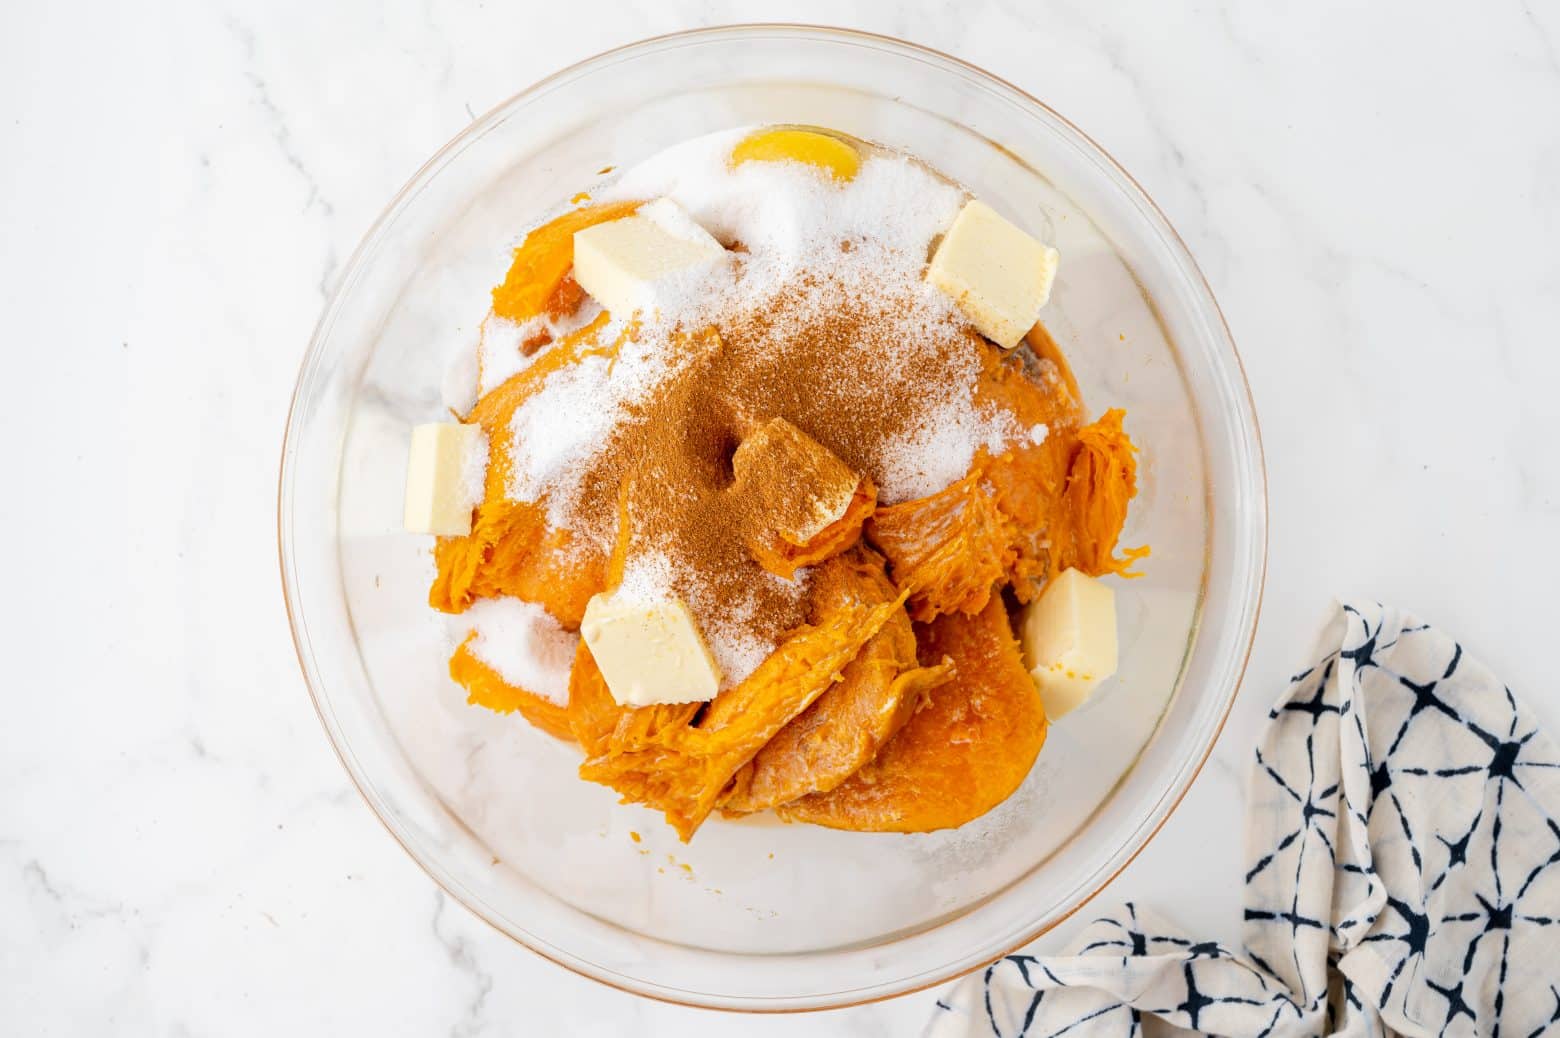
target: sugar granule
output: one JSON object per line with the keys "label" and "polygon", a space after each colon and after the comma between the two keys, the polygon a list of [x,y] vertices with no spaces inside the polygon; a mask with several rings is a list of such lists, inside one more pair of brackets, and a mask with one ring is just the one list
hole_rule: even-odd
{"label": "sugar granule", "polygon": [[477,349],[478,367],[477,392],[484,395],[531,365],[546,349],[545,345],[527,351],[527,345],[538,342],[551,343],[588,324],[600,314],[601,308],[587,297],[575,313],[558,319],[543,313],[522,322],[512,321],[490,312],[481,324]]}
{"label": "sugar granule", "polygon": [[472,507],[482,502],[490,451],[490,441],[487,434],[479,430],[475,448],[463,458],[461,477],[461,490],[464,500],[470,502]]}
{"label": "sugar granule", "polygon": [[579,641],[579,635],[566,631],[542,606],[511,597],[478,600],[455,620],[475,635],[468,646],[472,654],[495,671],[506,683],[563,706],[568,703],[568,680]]}
{"label": "sugar granule", "polygon": [[884,444],[879,462],[882,479],[879,490],[880,500],[887,505],[935,494],[965,476],[981,447],[994,455],[1000,453],[1018,431],[1010,415],[993,409],[978,410],[969,401],[944,401],[931,411],[902,438]]}

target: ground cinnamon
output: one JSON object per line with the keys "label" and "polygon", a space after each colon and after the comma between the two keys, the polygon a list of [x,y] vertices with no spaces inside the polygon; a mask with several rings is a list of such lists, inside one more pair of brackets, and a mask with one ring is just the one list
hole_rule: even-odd
{"label": "ground cinnamon", "polygon": [[[843,471],[856,481],[877,478],[883,450],[926,419],[925,406],[941,388],[967,385],[985,344],[953,323],[926,327],[917,342],[903,341],[907,303],[879,290],[868,296],[838,281],[815,281],[792,288],[762,308],[709,328],[672,335],[669,348],[687,352],[678,374],[639,404],[588,463],[568,526],[606,545],[618,540],[616,497],[625,480],[632,481],[628,554],[664,554],[677,589],[705,628],[752,645],[754,662],[809,615],[805,578],[787,582],[765,571],[744,546],[758,527],[808,529],[800,513],[832,493]],[[732,459],[742,444],[775,419],[782,419],[831,458],[793,471],[769,468],[738,485]]]}

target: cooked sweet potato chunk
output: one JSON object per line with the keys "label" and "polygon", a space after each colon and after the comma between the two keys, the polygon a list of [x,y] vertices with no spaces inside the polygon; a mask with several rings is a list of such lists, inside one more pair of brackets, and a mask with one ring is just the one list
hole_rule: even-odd
{"label": "cooked sweet potato chunk", "polygon": [[[579,715],[589,718],[588,738],[579,738],[591,756],[581,765],[580,776],[609,785],[623,794],[625,801],[643,803],[663,811],[684,841],[702,824],[736,773],[780,730],[834,684],[861,649],[904,606],[900,597],[877,603],[854,602],[822,610],[813,622],[792,633],[745,681],[721,693],[705,707],[695,724],[662,723],[672,708],[643,708],[620,715],[607,736],[605,719],[610,716],[598,699],[605,686],[592,674],[594,663],[586,663],[577,683],[580,691],[589,691],[595,703],[581,703]],[[574,728],[577,738],[587,728],[584,723]],[[848,565],[839,558],[826,565]]]}
{"label": "cooked sweet potato chunk", "polygon": [[981,452],[968,476],[935,495],[877,509],[867,527],[867,538],[884,553],[897,586],[911,593],[910,612],[922,623],[948,612],[979,612],[999,585],[1010,584],[1020,601],[1028,601],[1046,575],[1071,566],[1091,574],[1126,573],[1146,549],[1128,549],[1118,558],[1116,548],[1130,500],[1135,493],[1135,449],[1122,426],[1123,412],[1114,409],[1093,424],[1079,426],[1079,410],[1060,374],[1037,380],[1024,374],[1015,360],[988,367],[981,390],[1035,430],[1044,425],[1044,435],[1014,445],[997,457]]}
{"label": "cooked sweet potato chunk", "polygon": [[607,321],[600,318],[556,344],[532,364],[480,399],[470,416],[489,435],[490,453],[483,502],[478,506],[471,535],[440,538],[434,548],[437,573],[429,595],[430,606],[445,612],[462,613],[475,599],[510,595],[543,605],[564,626],[576,629],[590,597],[605,587],[606,555],[587,545],[575,545],[567,531],[549,530],[542,505],[508,499],[512,444],[511,424],[515,411],[543,385],[549,375],[591,352],[613,350],[614,344],[603,345],[598,338]]}
{"label": "cooked sweet potato chunk", "polygon": [[917,712],[871,761],[831,792],[812,794],[775,808],[780,818],[837,828],[868,831],[921,832],[956,827],[985,813],[1012,794],[1028,774],[1045,740],[1047,724],[1040,698],[1024,666],[1001,599],[995,596],[976,614],[947,613],[918,631],[922,661],[951,660],[953,679],[932,691],[929,704]]}
{"label": "cooked sweet potato chunk", "polygon": [[[761,811],[806,794],[831,790],[868,762],[923,702],[926,694],[948,677],[949,666],[919,667],[915,639],[907,615],[902,610],[890,618],[844,669],[838,682],[777,733],[737,775],[721,800],[722,810],[735,814]],[[820,574],[814,592],[830,608],[857,602],[880,603],[896,599],[896,591],[884,573],[881,556],[859,547],[845,563]]]}

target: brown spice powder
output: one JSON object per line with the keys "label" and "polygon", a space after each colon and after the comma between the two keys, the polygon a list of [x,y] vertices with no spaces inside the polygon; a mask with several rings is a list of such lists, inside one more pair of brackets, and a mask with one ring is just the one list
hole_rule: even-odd
{"label": "brown spice powder", "polygon": [[740,444],[771,419],[784,418],[829,451],[857,477],[881,478],[877,471],[884,448],[924,419],[928,405],[942,398],[938,389],[967,389],[986,344],[954,323],[928,328],[913,343],[904,341],[909,302],[882,293],[863,295],[838,282],[810,282],[795,286],[763,308],[711,329],[672,337],[672,348],[691,352],[677,375],[634,410],[587,466],[578,503],[568,525],[605,544],[616,541],[617,494],[626,479],[632,487],[628,555],[659,551],[671,563],[677,587],[707,632],[722,628],[772,645],[808,618],[806,586],[773,577],[753,560],[744,546],[752,530],[788,521],[774,513],[777,498],[804,499],[825,489],[802,484],[827,477],[826,472],[765,473],[766,478],[792,480],[789,494],[738,492],[732,460]]}
{"label": "brown spice powder", "polygon": [[744,532],[747,544],[757,538],[770,540],[777,536],[799,546],[807,543],[844,514],[862,480],[834,454],[782,417],[774,417],[746,434],[731,458],[735,481],[728,492],[743,499],[742,507],[751,524]]}

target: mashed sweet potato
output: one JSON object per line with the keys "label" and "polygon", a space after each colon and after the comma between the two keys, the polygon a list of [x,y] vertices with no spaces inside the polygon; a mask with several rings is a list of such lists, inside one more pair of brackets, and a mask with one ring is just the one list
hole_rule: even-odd
{"label": "mashed sweet potato", "polygon": [[[980,451],[965,476],[933,495],[882,507],[866,471],[844,515],[802,545],[777,536],[753,540],[745,548],[763,570],[787,580],[807,567],[806,622],[788,631],[753,673],[709,702],[624,708],[615,702],[583,642],[572,665],[567,706],[508,684],[461,643],[448,667],[472,703],[525,720],[581,747],[580,776],[612,787],[627,801],[658,809],[686,841],[715,810],[734,816],[772,809],[781,819],[844,829],[916,832],[959,826],[993,808],[1022,784],[1044,742],[1047,720],[1012,633],[1004,594],[1026,603],[1062,568],[1127,575],[1147,548],[1118,550],[1117,542],[1136,488],[1136,457],[1118,409],[1088,423],[1074,378],[1056,344],[1037,326],[1028,350],[1007,354],[983,342],[975,397],[981,406],[1006,412],[1023,431],[1001,454]],[[577,630],[589,599],[621,581],[628,544],[630,480],[617,487],[619,543],[610,553],[548,526],[545,504],[509,500],[513,417],[552,375],[590,355],[615,356],[626,335],[604,315],[539,352],[529,366],[483,396],[466,419],[482,426],[491,444],[485,491],[469,536],[438,539],[430,604],[457,614],[479,599],[509,594],[542,605],[566,628]],[[493,314],[514,321],[574,312],[583,297],[570,275],[574,231],[633,212],[634,202],[572,210],[527,235],[493,301]]]}

